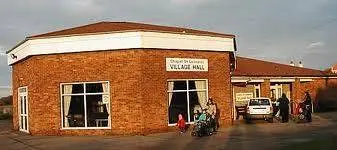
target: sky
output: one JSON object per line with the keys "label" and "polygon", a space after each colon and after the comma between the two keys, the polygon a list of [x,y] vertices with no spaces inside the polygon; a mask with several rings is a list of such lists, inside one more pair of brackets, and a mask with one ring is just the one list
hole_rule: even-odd
{"label": "sky", "polygon": [[291,61],[297,62],[302,61],[305,67],[324,70],[337,62],[337,27],[337,0],[331,0],[222,0],[70,0],[0,0],[0,97],[8,95],[11,87],[11,69],[7,64],[7,60],[5,52],[14,46],[28,36],[103,21],[129,21],[192,28],[236,35],[238,54],[240,56],[255,58],[287,64]]}

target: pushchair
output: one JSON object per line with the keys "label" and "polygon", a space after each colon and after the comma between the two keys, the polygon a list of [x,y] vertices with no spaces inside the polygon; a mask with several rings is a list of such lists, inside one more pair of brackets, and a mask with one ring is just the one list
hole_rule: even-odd
{"label": "pushchair", "polygon": [[311,106],[309,105],[304,104],[306,103],[300,103],[298,106],[297,111],[299,123],[310,122],[311,122]]}
{"label": "pushchair", "polygon": [[196,122],[193,127],[191,134],[192,136],[196,136],[200,137],[205,136],[209,136],[213,134],[212,130],[213,130],[212,124],[210,120],[210,119],[205,120],[207,121],[199,121],[201,120],[196,121]]}

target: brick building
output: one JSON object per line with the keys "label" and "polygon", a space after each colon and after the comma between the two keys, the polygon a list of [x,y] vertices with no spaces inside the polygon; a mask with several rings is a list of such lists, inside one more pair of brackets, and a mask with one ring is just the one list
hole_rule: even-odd
{"label": "brick building", "polygon": [[[331,90],[331,86],[335,86],[337,83],[337,75],[327,73],[323,71],[306,68],[303,68],[303,64],[300,66],[294,66],[294,64],[289,65],[248,58],[240,57],[236,57],[236,68],[231,78],[234,105],[238,107],[246,105],[248,99],[254,97],[266,97],[271,98],[272,101],[276,101],[284,93],[290,99],[292,111],[289,112],[293,114],[297,104],[303,101],[305,92],[308,91],[313,99],[314,108],[318,108],[319,99],[320,100],[324,101],[326,93],[330,93],[332,92],[325,92]],[[337,95],[333,95],[329,94],[329,99],[337,98]]]}
{"label": "brick building", "polygon": [[144,134],[167,131],[177,120],[178,113],[182,114],[189,124],[193,122],[193,111],[199,106],[203,107],[207,102],[209,96],[213,97],[220,111],[219,118],[220,126],[226,126],[232,123],[232,117],[231,82],[230,73],[233,69],[235,61],[234,53],[235,49],[235,39],[234,35],[223,34],[189,29],[127,22],[100,22],[79,27],[28,37],[8,52],[8,63],[12,66],[13,108],[13,128],[34,135],[109,135],[132,134]]}
{"label": "brick building", "polygon": [[13,128],[34,135],[107,135],[144,134],[167,131],[176,123],[178,114],[182,114],[189,125],[193,122],[193,113],[197,109],[205,107],[209,97],[213,97],[218,107],[220,127],[231,125],[235,116],[234,105],[244,105],[245,100],[250,97],[269,97],[275,100],[284,92],[295,103],[301,101],[304,91],[308,90],[314,98],[331,85],[336,84],[336,75],[328,74],[322,71],[280,64],[247,58],[235,57],[236,48],[234,35],[224,34],[183,28],[126,22],[101,22],[29,37],[7,52],[8,62],[12,67],[13,111]]}

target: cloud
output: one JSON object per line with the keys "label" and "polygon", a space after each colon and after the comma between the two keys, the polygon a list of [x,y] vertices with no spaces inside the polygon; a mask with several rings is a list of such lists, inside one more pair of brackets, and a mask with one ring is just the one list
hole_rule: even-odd
{"label": "cloud", "polygon": [[326,44],[323,42],[313,42],[309,44],[308,44],[306,48],[307,49],[311,49],[324,46]]}
{"label": "cloud", "polygon": [[11,89],[11,87],[9,86],[0,86],[0,89]]}
{"label": "cloud", "polygon": [[209,3],[216,1],[217,0],[171,0],[171,3],[178,5],[197,5]]}

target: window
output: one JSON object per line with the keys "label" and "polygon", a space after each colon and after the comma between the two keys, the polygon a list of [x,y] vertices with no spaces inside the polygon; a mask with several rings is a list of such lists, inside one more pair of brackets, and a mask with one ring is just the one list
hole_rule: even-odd
{"label": "window", "polygon": [[255,89],[254,94],[255,99],[256,97],[260,97],[260,84],[255,84],[254,87],[254,91]]}
{"label": "window", "polygon": [[207,103],[208,89],[207,80],[172,80],[168,81],[168,100],[169,106],[168,110],[169,115],[168,122],[170,124],[175,124],[178,120],[178,114],[182,114],[187,123],[192,123],[194,120],[193,116],[194,114],[197,110],[201,111],[201,109],[205,108]]}
{"label": "window", "polygon": [[268,99],[252,99],[251,101],[250,99],[249,106],[267,105],[270,105],[270,103]]}
{"label": "window", "polygon": [[110,98],[109,87],[110,87],[108,82],[90,82],[84,83],[61,84],[61,92],[62,128],[105,128],[110,127]]}

